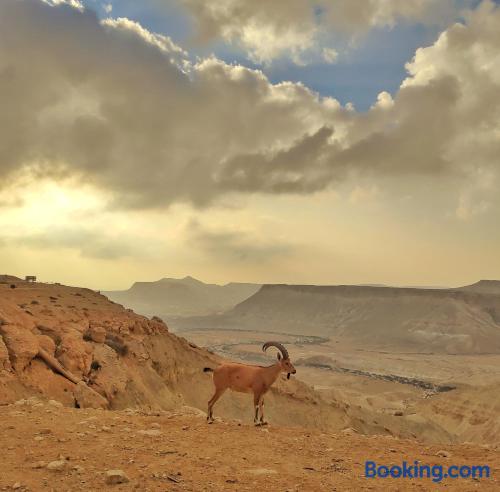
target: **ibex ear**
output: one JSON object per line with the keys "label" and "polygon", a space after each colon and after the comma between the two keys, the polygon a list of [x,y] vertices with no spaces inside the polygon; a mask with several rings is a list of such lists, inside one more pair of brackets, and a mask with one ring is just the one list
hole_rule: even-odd
{"label": "ibex ear", "polygon": [[277,353],[277,356],[278,360],[281,360],[281,354],[279,353]]}

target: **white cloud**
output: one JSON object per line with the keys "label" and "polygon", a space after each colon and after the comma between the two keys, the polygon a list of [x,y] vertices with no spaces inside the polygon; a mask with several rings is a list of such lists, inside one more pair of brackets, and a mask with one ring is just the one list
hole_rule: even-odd
{"label": "white cloud", "polygon": [[[454,0],[407,0],[401,1],[372,0],[177,0],[187,8],[194,18],[199,39],[203,41],[218,39],[241,47],[255,63],[269,63],[277,58],[287,57],[302,65],[308,57],[302,56],[309,52],[315,52],[327,63],[332,63],[336,60],[334,47],[322,45],[332,32],[352,37],[359,35],[374,27],[391,27],[400,21],[409,21],[443,25],[457,16],[460,3]],[[161,3],[167,0],[156,0]]]}
{"label": "white cloud", "polygon": [[384,91],[378,94],[376,103],[372,106],[372,109],[378,108],[383,109],[389,109],[393,107],[394,103],[394,101],[392,97],[388,92]]}
{"label": "white cloud", "polygon": [[322,49],[322,57],[324,61],[328,64],[334,64],[337,62],[339,54],[338,53],[335,49],[326,47]]}

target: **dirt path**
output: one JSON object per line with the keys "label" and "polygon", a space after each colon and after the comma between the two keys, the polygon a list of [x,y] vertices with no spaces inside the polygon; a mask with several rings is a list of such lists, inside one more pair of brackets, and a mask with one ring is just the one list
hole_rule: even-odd
{"label": "dirt path", "polygon": [[[2,450],[0,465],[0,490],[59,491],[139,490],[144,491],[284,491],[427,490],[500,490],[500,451],[474,446],[427,446],[413,442],[381,437],[369,437],[348,433],[330,435],[302,430],[275,427],[259,428],[233,421],[208,426],[202,416],[175,413],[156,415],[143,415],[127,411],[120,412],[63,408],[35,402],[0,407],[0,431]],[[421,463],[438,464],[485,464],[490,465],[492,478],[479,481],[462,479],[443,481],[439,486],[428,479],[364,479],[364,460],[373,460],[381,464],[394,464],[418,459]],[[128,484],[106,485],[106,470],[121,469],[130,478]],[[449,452],[449,458],[436,456],[440,449]],[[62,470],[49,470],[47,464],[60,461],[53,466]]]}

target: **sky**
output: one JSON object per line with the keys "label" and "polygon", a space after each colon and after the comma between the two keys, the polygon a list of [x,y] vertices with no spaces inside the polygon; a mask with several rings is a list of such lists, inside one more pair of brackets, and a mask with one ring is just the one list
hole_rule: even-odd
{"label": "sky", "polygon": [[191,275],[207,282],[424,285],[459,286],[484,278],[500,278],[500,196],[498,192],[500,161],[500,6],[492,0],[142,0],[1,0],[0,13],[0,272],[104,290],[128,288],[134,281]]}

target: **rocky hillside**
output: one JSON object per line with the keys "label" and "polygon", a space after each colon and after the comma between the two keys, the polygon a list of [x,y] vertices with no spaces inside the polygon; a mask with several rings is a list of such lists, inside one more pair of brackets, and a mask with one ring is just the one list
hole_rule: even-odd
{"label": "rocky hillside", "polygon": [[[164,410],[189,406],[204,410],[213,390],[211,375],[202,373],[203,367],[216,365],[220,359],[208,352],[169,332],[167,326],[159,319],[148,319],[110,301],[102,294],[89,290],[58,285],[34,284],[19,281],[14,284],[8,283],[0,284],[0,405],[35,395],[56,400],[70,407],[97,407],[114,409],[133,408]],[[280,380],[270,393],[266,401],[268,418],[277,424],[295,425],[332,430],[354,425],[350,420],[343,405],[328,405],[306,385],[292,378],[288,381]],[[248,395],[232,394],[228,392],[216,406],[216,415],[252,419],[253,405]]]}
{"label": "rocky hillside", "polygon": [[205,315],[223,312],[230,309],[252,295],[259,289],[261,285],[244,283],[229,283],[225,285],[207,284],[189,276],[182,279],[165,278],[154,282],[135,282],[130,289],[123,291],[115,291],[103,292],[107,297],[126,306],[141,314],[149,316],[156,315],[168,320],[177,316],[198,315]]}
{"label": "rocky hillside", "polygon": [[426,289],[356,286],[325,286],[265,285],[254,295],[223,315],[184,320],[180,326],[184,329],[195,328],[226,328],[308,335],[313,335],[350,341],[361,348],[393,349],[413,352],[462,354],[469,353],[500,353],[500,296],[488,293],[450,289]]}

